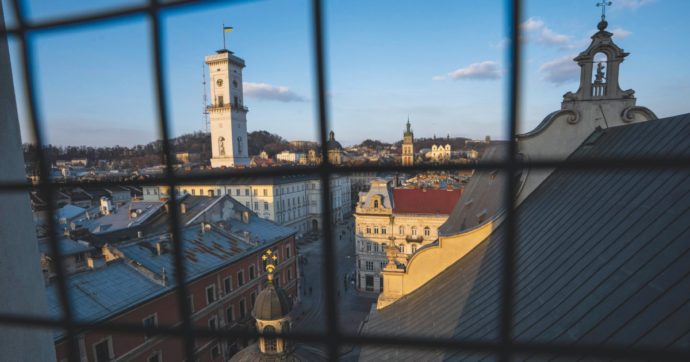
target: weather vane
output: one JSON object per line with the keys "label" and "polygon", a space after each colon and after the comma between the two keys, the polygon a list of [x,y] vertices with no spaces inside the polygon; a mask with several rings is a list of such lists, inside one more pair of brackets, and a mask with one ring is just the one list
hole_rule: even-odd
{"label": "weather vane", "polygon": [[612,2],[611,1],[601,0],[601,2],[596,4],[597,7],[601,7],[602,9],[601,21],[605,21],[605,10],[607,6],[611,6],[612,4]]}
{"label": "weather vane", "polygon": [[273,272],[277,263],[277,256],[273,253],[271,249],[269,249],[262,255],[262,259],[265,263],[265,269],[268,273],[267,280],[270,282],[274,281],[273,280]]}

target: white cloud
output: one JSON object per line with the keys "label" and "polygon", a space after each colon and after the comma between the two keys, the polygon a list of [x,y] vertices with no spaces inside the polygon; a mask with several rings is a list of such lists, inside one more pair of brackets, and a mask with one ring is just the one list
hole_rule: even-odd
{"label": "white cloud", "polygon": [[623,39],[631,35],[633,33],[620,27],[618,27],[611,30],[611,31],[614,35],[614,36],[618,38]]}
{"label": "white cloud", "polygon": [[549,28],[545,26],[542,30],[540,35],[538,39],[541,42],[550,45],[562,45],[568,43],[572,37],[566,35],[557,33],[553,31]]}
{"label": "white cloud", "polygon": [[544,80],[555,84],[559,84],[578,79],[580,73],[580,69],[576,62],[572,59],[577,55],[569,55],[567,56],[561,57],[545,63],[540,67],[539,72],[541,73]]}
{"label": "white cloud", "polygon": [[544,25],[544,23],[541,19],[533,17],[530,17],[530,18],[521,24],[521,28],[525,31],[529,31],[541,29]]}
{"label": "white cloud", "polygon": [[[521,29],[525,32],[534,34],[532,37],[541,43],[548,45],[563,45],[567,43],[571,40],[570,36],[558,33],[554,31],[545,25],[544,21],[538,18],[532,17],[521,24]],[[524,39],[528,39],[527,35]]]}
{"label": "white cloud", "polygon": [[495,61],[484,61],[479,63],[474,63],[464,68],[457,69],[445,75],[439,75],[432,78],[434,80],[444,80],[449,78],[454,79],[480,79],[484,80],[489,79],[497,79],[501,77],[503,72]]}
{"label": "white cloud", "polygon": [[656,1],[657,0],[617,0],[613,2],[613,8],[615,8],[635,10],[641,7],[652,3]]}
{"label": "white cloud", "polygon": [[260,83],[244,82],[243,85],[245,95],[249,97],[266,100],[270,100],[284,102],[302,102],[307,100],[300,95],[292,91],[288,87],[282,86],[276,86],[265,83]]}

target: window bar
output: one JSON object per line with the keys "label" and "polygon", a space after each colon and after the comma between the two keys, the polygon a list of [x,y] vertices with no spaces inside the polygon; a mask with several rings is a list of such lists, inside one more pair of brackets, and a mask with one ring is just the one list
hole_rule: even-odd
{"label": "window bar", "polygon": [[189,310],[188,294],[185,269],[182,248],[182,241],[178,217],[179,215],[178,203],[175,197],[175,187],[177,183],[173,169],[174,154],[171,149],[169,139],[170,132],[169,127],[169,118],[167,112],[165,92],[165,82],[163,71],[162,36],[163,37],[157,0],[151,0],[149,12],[153,50],[157,102],[157,106],[160,134],[162,141],[162,149],[165,165],[165,175],[166,183],[170,188],[168,201],[170,205],[170,211],[169,226],[172,232],[173,258],[175,273],[175,278],[177,285],[176,290],[178,306],[178,312],[182,321],[182,327],[185,332],[184,341],[186,360],[194,362],[194,342],[193,327]]}
{"label": "window bar", "polygon": [[58,188],[50,178],[50,168],[43,148],[44,142],[43,128],[41,126],[40,113],[38,105],[35,85],[34,68],[31,38],[31,34],[27,32],[25,13],[19,0],[13,0],[13,6],[16,20],[19,25],[19,43],[23,64],[23,75],[25,86],[26,98],[29,104],[28,112],[32,134],[37,146],[39,169],[39,182],[38,189],[45,198],[48,206],[48,231],[49,249],[54,257],[56,280],[59,300],[62,313],[61,321],[66,332],[68,353],[70,359],[77,360],[79,353],[75,329],[73,327],[73,313],[69,291],[67,285],[66,275],[56,232],[55,213],[53,207],[55,203],[55,192]]}
{"label": "window bar", "polygon": [[509,72],[508,99],[508,122],[509,140],[506,166],[503,171],[507,173],[507,177],[505,197],[506,217],[505,221],[506,237],[503,247],[503,259],[501,287],[500,336],[502,346],[499,355],[499,361],[511,361],[513,357],[513,333],[512,328],[513,318],[514,287],[516,276],[516,232],[517,224],[516,220],[515,203],[516,181],[513,175],[519,168],[517,160],[517,128],[520,106],[519,94],[521,77],[521,44],[520,40],[521,0],[510,0],[507,5],[509,12],[507,24],[509,38],[511,41],[508,56]]}
{"label": "window bar", "polygon": [[[174,192],[174,186],[182,180],[208,180],[241,175],[271,175],[276,176],[302,173],[320,176],[323,187],[321,195],[324,221],[324,292],[326,297],[327,335],[287,333],[296,340],[315,343],[326,343],[330,359],[337,359],[340,343],[366,345],[409,346],[425,348],[459,349],[499,353],[502,360],[510,360],[514,352],[544,354],[584,355],[617,358],[647,358],[690,359],[690,351],[682,349],[644,348],[630,348],[614,346],[566,345],[555,343],[521,343],[512,341],[512,324],[513,294],[515,274],[516,226],[513,197],[516,180],[508,176],[505,204],[507,208],[506,226],[507,238],[504,248],[501,311],[501,338],[499,342],[486,342],[466,340],[346,335],[341,336],[338,325],[335,291],[335,265],[331,229],[330,176],[335,169],[328,161],[326,136],[327,130],[327,101],[325,97],[324,26],[321,0],[313,0],[314,47],[316,64],[319,119],[319,137],[321,141],[323,162],[316,168],[295,168],[280,170],[249,170],[225,172],[209,175],[178,175],[173,174],[162,70],[163,57],[161,48],[162,32],[159,16],[160,9],[175,7],[190,7],[194,4],[213,2],[185,0],[160,4],[154,0],[148,5],[106,11],[30,24],[25,17],[19,0],[12,0],[18,26],[8,30],[2,28],[2,33],[18,37],[24,67],[23,73],[32,131],[38,150],[39,176],[38,190],[45,195],[49,205],[54,205],[56,191],[62,186],[81,186],[83,182],[57,183],[50,179],[47,158],[44,152],[40,114],[36,99],[31,41],[31,36],[42,31],[50,31],[96,23],[100,25],[109,20],[147,13],[151,19],[159,120],[166,163],[166,173],[163,177],[142,182],[126,181],[100,181],[92,184],[96,186],[167,183]],[[519,25],[521,17],[521,0],[508,1],[509,12],[508,24],[511,46],[508,58],[510,66],[508,115],[510,138],[508,160],[499,162],[464,165],[425,165],[405,167],[405,171],[452,170],[472,169],[483,170],[499,168],[510,174],[522,168],[611,169],[650,169],[687,168],[688,160],[682,157],[552,161],[544,160],[525,162],[516,158],[517,144],[515,138],[520,107],[519,94],[521,75],[520,65],[521,45],[519,41]],[[56,280],[63,317],[58,319],[0,314],[0,323],[49,328],[61,328],[66,330],[70,359],[79,358],[76,334],[77,329],[89,329],[117,333],[133,333],[148,330],[142,326],[101,322],[80,322],[74,320],[62,260],[55,258]],[[174,243],[174,258],[182,327],[152,328],[158,335],[180,336],[185,338],[185,354],[193,359],[194,335],[214,337],[233,335],[252,337],[254,333],[202,330],[194,331],[186,308],[187,296],[181,247],[177,202],[171,197],[171,225]],[[49,207],[49,248],[52,255],[60,255],[54,220],[54,210]],[[357,166],[344,168],[343,172],[394,171],[404,169],[399,166]],[[1,183],[0,189],[4,191],[36,191],[36,186],[25,183]]]}
{"label": "window bar", "polygon": [[325,62],[323,9],[321,0],[312,0],[313,28],[313,48],[315,59],[318,102],[318,115],[319,137],[321,145],[321,153],[322,161],[318,167],[321,181],[321,200],[323,220],[323,261],[324,275],[323,284],[325,297],[326,317],[326,331],[327,353],[330,360],[338,360],[340,335],[337,317],[337,308],[336,289],[337,283],[335,269],[335,253],[333,243],[335,239],[332,234],[331,223],[330,176],[333,168],[328,158],[327,140],[328,114],[326,94],[326,77]]}

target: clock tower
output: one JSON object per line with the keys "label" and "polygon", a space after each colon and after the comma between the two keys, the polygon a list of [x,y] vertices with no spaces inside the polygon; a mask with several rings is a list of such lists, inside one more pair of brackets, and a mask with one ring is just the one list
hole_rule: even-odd
{"label": "clock tower", "polygon": [[228,49],[222,49],[211,55],[205,57],[205,62],[209,67],[211,105],[209,106],[212,152],[211,164],[213,168],[245,166],[249,164],[246,114],[249,110],[244,106],[243,99],[242,69],[246,66],[244,60],[234,55]]}

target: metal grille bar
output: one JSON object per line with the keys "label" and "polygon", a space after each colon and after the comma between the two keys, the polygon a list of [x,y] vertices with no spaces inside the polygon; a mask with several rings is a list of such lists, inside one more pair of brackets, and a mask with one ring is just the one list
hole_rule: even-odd
{"label": "metal grille bar", "polygon": [[[221,2],[216,0],[188,0],[170,1],[150,0],[148,4],[36,22],[29,21],[21,0],[12,0],[13,10],[18,25],[9,29],[0,29],[0,34],[18,38],[23,65],[22,79],[25,86],[33,139],[37,146],[40,182],[36,185],[25,183],[0,183],[0,192],[39,191],[51,206],[55,204],[55,193],[62,187],[82,186],[83,182],[56,183],[49,178],[49,165],[44,149],[43,125],[35,87],[35,65],[33,59],[33,37],[46,32],[95,25],[105,26],[109,21],[146,14],[150,22],[157,102],[158,122],[166,168],[165,175],[142,181],[108,181],[88,182],[90,186],[136,185],[140,186],[165,184],[172,189],[181,183],[210,182],[235,178],[300,174],[319,175],[322,185],[322,206],[325,220],[331,220],[330,175],[367,172],[483,170],[500,169],[510,174],[524,168],[567,168],[583,170],[612,169],[648,169],[687,168],[690,159],[669,157],[554,161],[550,160],[525,161],[517,158],[516,136],[520,112],[521,58],[521,43],[519,39],[519,25],[522,18],[522,0],[506,0],[509,12],[506,24],[511,41],[508,55],[509,73],[507,125],[511,139],[506,160],[498,162],[484,162],[462,165],[376,166],[335,167],[329,163],[326,145],[328,125],[327,74],[325,59],[325,25],[322,0],[312,0],[312,21],[319,136],[322,146],[322,162],[319,166],[270,169],[229,170],[192,175],[175,173],[172,166],[173,154],[170,145],[170,129],[166,105],[162,42],[164,34],[159,13],[168,9],[185,9]],[[325,274],[323,289],[326,303],[327,332],[323,334],[289,332],[278,335],[299,342],[327,345],[329,359],[337,360],[340,347],[345,344],[459,350],[474,352],[497,353],[501,360],[509,361],[518,353],[542,355],[557,354],[574,357],[585,356],[624,359],[667,359],[690,360],[690,351],[677,349],[620,347],[513,342],[512,330],[515,271],[515,245],[516,227],[513,195],[516,188],[514,177],[507,177],[505,206],[508,211],[506,221],[507,239],[504,248],[500,330],[500,341],[480,341],[465,339],[440,339],[381,336],[363,336],[345,334],[340,331],[337,313],[335,252],[330,222],[323,223],[325,229],[323,270]],[[106,322],[89,323],[75,320],[67,283],[67,276],[60,258],[55,258],[56,278],[62,315],[59,320],[24,315],[0,314],[0,323],[39,328],[56,328],[66,330],[70,359],[78,361],[79,353],[76,336],[79,330],[92,330],[122,334],[147,333],[183,338],[186,360],[194,360],[194,338],[258,337],[257,333],[212,330],[205,328],[194,328],[189,314],[184,260],[182,254],[177,200],[171,196],[171,214],[169,226],[173,236],[176,289],[181,325],[176,327],[145,327],[141,325]],[[50,253],[60,255],[54,220],[54,208],[49,206]],[[229,1],[229,3],[241,3],[249,1]]]}

